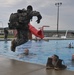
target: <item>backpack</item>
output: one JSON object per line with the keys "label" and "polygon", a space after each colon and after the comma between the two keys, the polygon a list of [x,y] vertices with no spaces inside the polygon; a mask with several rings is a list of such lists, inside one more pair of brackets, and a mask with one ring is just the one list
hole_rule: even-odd
{"label": "backpack", "polygon": [[17,13],[11,13],[9,20],[9,23],[8,24],[10,29],[16,29],[16,28],[18,24],[18,17]]}
{"label": "backpack", "polygon": [[27,16],[28,18],[27,11],[22,9],[23,10],[18,10],[18,12],[17,13],[13,13],[10,15],[9,22],[8,24],[10,29],[14,29],[23,28],[24,25],[25,27],[25,23],[27,25],[29,21],[29,19],[27,22]]}

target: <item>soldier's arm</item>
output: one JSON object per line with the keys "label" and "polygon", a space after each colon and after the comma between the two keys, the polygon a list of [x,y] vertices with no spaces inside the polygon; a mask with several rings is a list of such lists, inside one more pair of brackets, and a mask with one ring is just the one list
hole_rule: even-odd
{"label": "soldier's arm", "polygon": [[33,16],[37,16],[37,23],[40,23],[40,21],[42,18],[41,14],[40,13],[36,11],[32,11],[31,14],[32,18]]}

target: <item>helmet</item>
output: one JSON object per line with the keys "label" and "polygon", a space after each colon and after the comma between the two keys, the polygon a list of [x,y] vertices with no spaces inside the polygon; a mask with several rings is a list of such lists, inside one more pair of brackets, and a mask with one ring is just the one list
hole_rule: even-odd
{"label": "helmet", "polygon": [[54,56],[57,58],[55,59],[59,59],[59,56],[54,54]]}
{"label": "helmet", "polygon": [[32,12],[33,9],[31,5],[30,5],[26,7],[28,8],[26,9],[30,9]]}

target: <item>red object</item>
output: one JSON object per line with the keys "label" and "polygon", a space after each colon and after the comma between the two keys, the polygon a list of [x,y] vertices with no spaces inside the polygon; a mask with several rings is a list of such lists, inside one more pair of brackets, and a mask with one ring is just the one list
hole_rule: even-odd
{"label": "red object", "polygon": [[41,38],[42,40],[44,37],[44,36],[42,32],[42,30],[38,30],[30,24],[29,25],[29,29],[33,35],[34,34],[36,36]]}

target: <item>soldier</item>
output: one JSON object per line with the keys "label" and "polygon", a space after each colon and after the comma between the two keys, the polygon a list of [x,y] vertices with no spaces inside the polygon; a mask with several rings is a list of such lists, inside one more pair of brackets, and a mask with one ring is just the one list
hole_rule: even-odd
{"label": "soldier", "polygon": [[4,39],[7,40],[8,35],[8,31],[5,27],[4,29]]}
{"label": "soldier", "polygon": [[58,58],[60,57],[56,55],[51,56],[53,57],[48,57],[47,64],[46,65],[46,69],[53,69],[57,70],[66,69],[68,67],[66,65],[62,64],[63,60]]}
{"label": "soldier", "polygon": [[30,23],[30,19],[31,21],[33,16],[37,16],[37,21],[35,22],[40,23],[40,21],[42,18],[41,14],[37,11],[33,11],[33,9],[31,5],[29,5],[28,7],[27,5],[27,10],[25,9],[19,10],[21,9],[17,10],[17,13],[12,13],[10,16],[9,23],[8,24],[10,29],[16,29],[17,31],[17,38],[12,41],[11,44],[12,42],[11,49],[14,53],[15,51],[16,46],[18,46],[27,42],[28,40],[29,26],[28,24]]}

